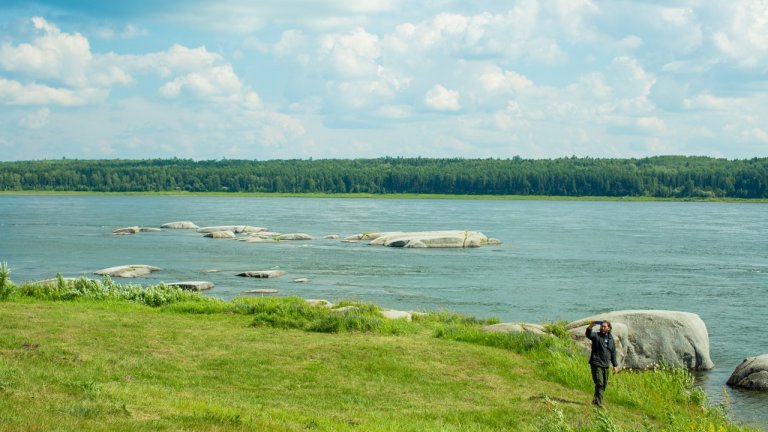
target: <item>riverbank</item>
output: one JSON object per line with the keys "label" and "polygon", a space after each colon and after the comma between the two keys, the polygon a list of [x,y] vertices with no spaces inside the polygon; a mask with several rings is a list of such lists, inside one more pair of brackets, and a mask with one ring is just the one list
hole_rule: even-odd
{"label": "riverbank", "polygon": [[[693,388],[691,375],[678,369],[623,373],[613,377],[606,395],[607,410],[591,408],[591,383],[584,353],[565,338],[481,333],[478,329],[491,321],[442,312],[417,315],[412,322],[382,319],[377,305],[359,304],[341,313],[313,306],[298,298],[245,298],[223,301],[164,286],[142,287],[84,280],[46,285],[13,285],[6,275],[0,282],[0,420],[11,430],[49,430],[54,423],[61,430],[386,430],[645,431],[750,431],[728,422],[719,408],[709,408],[702,390]],[[552,335],[562,334],[560,323],[547,326]]]}
{"label": "riverbank", "polygon": [[358,193],[283,193],[209,192],[162,191],[154,192],[90,192],[68,191],[0,191],[0,195],[33,195],[43,196],[47,195],[100,196],[166,196],[207,197],[256,198],[284,198],[373,199],[416,199],[499,200],[540,201],[610,201],[633,202],[696,202],[751,203],[768,203],[768,199],[709,198],[675,198],[641,197],[628,196],[622,197],[594,196],[556,196],[534,195],[465,195],[443,194],[380,194]]}

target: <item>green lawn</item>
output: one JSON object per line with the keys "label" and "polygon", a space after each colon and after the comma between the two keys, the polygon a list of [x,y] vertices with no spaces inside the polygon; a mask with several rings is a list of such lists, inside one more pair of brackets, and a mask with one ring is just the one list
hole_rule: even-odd
{"label": "green lawn", "polygon": [[700,390],[691,391],[690,373],[680,370],[623,373],[612,377],[606,396],[607,410],[591,408],[591,383],[584,353],[567,340],[550,337],[491,335],[478,331],[484,321],[442,312],[419,317],[412,323],[379,320],[375,305],[361,306],[361,313],[341,314],[304,305],[301,299],[258,299],[224,302],[190,294],[158,296],[170,288],[158,287],[154,295],[135,299],[157,304],[153,307],[104,296],[117,288],[96,288],[96,283],[64,284],[57,288],[17,287],[0,279],[0,361],[0,431],[158,430],[381,431],[736,431],[749,430],[729,423],[721,410],[708,407]]}

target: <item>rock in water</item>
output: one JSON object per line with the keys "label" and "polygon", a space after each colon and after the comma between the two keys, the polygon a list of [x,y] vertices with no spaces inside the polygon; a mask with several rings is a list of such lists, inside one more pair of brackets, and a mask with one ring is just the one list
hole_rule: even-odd
{"label": "rock in water", "polygon": [[214,284],[212,282],[204,281],[182,281],[178,282],[174,282],[164,283],[164,285],[169,286],[175,286],[185,290],[194,291],[199,291],[208,290],[214,288]]}
{"label": "rock in water", "polygon": [[145,276],[152,272],[162,270],[159,268],[146,265],[124,265],[122,266],[116,266],[96,271],[95,274],[104,276],[129,278]]}
{"label": "rock in water", "polygon": [[177,221],[163,224],[160,228],[173,229],[199,229],[200,227],[190,221]]}
{"label": "rock in water", "polygon": [[238,273],[237,276],[247,277],[262,278],[274,278],[282,276],[288,273],[281,270],[264,270],[262,271],[249,271]]}
{"label": "rock in water", "polygon": [[768,354],[764,354],[759,356],[749,357],[742,361],[736,368],[726,383],[730,386],[759,390],[768,390]]}

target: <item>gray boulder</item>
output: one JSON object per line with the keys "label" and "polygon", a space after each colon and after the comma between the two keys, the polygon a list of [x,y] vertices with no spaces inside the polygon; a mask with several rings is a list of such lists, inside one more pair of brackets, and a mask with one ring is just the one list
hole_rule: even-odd
{"label": "gray boulder", "polygon": [[697,314],[685,312],[658,310],[627,310],[607,313],[584,318],[570,323],[567,327],[572,338],[586,345],[589,343],[584,336],[586,326],[589,321],[608,320],[612,322],[614,338],[617,342],[617,350],[621,351],[623,367],[634,369],[648,369],[663,363],[673,366],[682,366],[690,369],[707,370],[714,368],[709,352],[709,339],[706,326]]}
{"label": "gray boulder", "polygon": [[526,332],[541,335],[545,335],[547,334],[544,327],[538,324],[519,322],[521,323],[501,323],[485,326],[482,331],[489,332],[499,332],[503,333],[522,332]]}
{"label": "gray boulder", "polygon": [[160,228],[171,229],[199,229],[200,227],[190,221],[177,221],[163,224]]}
{"label": "gray boulder", "polygon": [[467,248],[478,247],[488,244],[488,239],[482,232],[472,231],[455,230],[453,231],[434,231],[412,232],[383,233],[369,243],[372,245],[381,245],[391,247],[418,248]]}
{"label": "gray boulder", "polygon": [[133,226],[129,227],[124,227],[113,230],[112,233],[114,235],[126,235],[135,234],[141,232],[141,228],[138,226]]}
{"label": "gray boulder", "polygon": [[145,276],[152,272],[162,270],[159,268],[147,265],[123,265],[102,269],[93,273],[104,276],[117,277],[131,278]]}
{"label": "gray boulder", "polygon": [[262,278],[274,278],[283,276],[288,273],[281,270],[265,270],[261,271],[249,271],[238,273],[237,276],[245,277]]}
{"label": "gray boulder", "polygon": [[383,317],[387,319],[401,319],[411,323],[412,320],[412,313],[407,311],[394,310],[390,309],[384,309],[380,311],[380,312]]}
{"label": "gray boulder", "polygon": [[730,386],[759,390],[768,390],[768,354],[764,354],[759,356],[749,357],[743,360],[736,368],[726,383]]}
{"label": "gray boulder", "polygon": [[208,290],[214,288],[214,284],[212,282],[204,281],[180,281],[178,282],[174,282],[164,283],[164,285],[169,286],[173,286],[178,287],[185,290],[194,291],[199,291]]}
{"label": "gray boulder", "polygon": [[204,234],[204,237],[212,238],[217,239],[232,239],[236,238],[236,236],[234,232],[230,231],[216,231]]}

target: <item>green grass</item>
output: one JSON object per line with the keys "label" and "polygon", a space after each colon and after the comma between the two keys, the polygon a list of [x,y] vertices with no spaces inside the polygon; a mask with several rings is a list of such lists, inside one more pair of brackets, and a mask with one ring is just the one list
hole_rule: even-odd
{"label": "green grass", "polygon": [[562,335],[560,323],[546,325],[552,336],[483,333],[479,328],[497,320],[474,318],[444,311],[415,316],[413,322],[384,320],[375,304],[343,303],[353,307],[339,311],[310,306],[298,298],[241,298],[226,302],[164,286],[115,285],[111,280],[67,282],[61,279],[49,286],[12,284],[8,265],[0,265],[0,289],[7,293],[0,306],[0,430],[46,431],[55,430],[134,430],[419,431],[748,431],[729,422],[722,408],[709,406],[702,392],[692,387],[691,374],[679,368],[612,375],[606,395],[606,411],[590,408],[592,386],[584,352]]}

